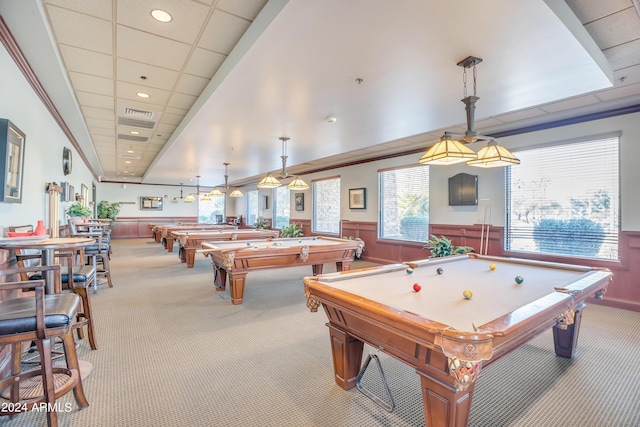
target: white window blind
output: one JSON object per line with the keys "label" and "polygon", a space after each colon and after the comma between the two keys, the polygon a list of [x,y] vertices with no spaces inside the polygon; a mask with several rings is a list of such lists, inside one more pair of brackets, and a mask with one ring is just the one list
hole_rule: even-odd
{"label": "white window blind", "polygon": [[380,203],[379,230],[379,237],[384,238],[409,241],[426,242],[428,238],[429,224],[429,166],[419,166],[407,168],[379,171],[379,199]]}
{"label": "white window blind", "polygon": [[521,164],[512,166],[506,171],[507,211],[506,250],[519,251],[607,259],[617,259],[620,209],[619,182],[619,138],[616,136],[518,151]]}
{"label": "white window blind", "polygon": [[274,194],[274,204],[273,209],[275,217],[274,227],[280,229],[288,225],[290,220],[290,197],[291,199],[290,190],[286,186],[282,186],[275,189]]}
{"label": "white window blind", "polygon": [[339,234],[340,230],[340,177],[336,177],[312,182],[313,194],[313,232],[326,233]]}
{"label": "white window blind", "polygon": [[258,218],[258,190],[254,190],[252,191],[248,191],[245,193],[247,197],[247,203],[246,222],[245,222],[247,226],[252,226]]}

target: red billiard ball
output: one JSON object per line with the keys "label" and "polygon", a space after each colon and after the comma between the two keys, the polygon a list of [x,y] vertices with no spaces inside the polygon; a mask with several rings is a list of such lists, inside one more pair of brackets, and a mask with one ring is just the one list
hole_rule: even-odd
{"label": "red billiard ball", "polygon": [[419,292],[421,290],[421,286],[417,283],[414,283],[413,288],[415,292]]}

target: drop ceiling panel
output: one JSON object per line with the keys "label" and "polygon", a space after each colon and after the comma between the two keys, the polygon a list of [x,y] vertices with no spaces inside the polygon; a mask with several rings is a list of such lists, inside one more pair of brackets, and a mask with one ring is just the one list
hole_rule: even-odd
{"label": "drop ceiling panel", "polygon": [[571,8],[582,23],[585,24],[614,13],[632,7],[630,0],[610,0],[604,1],[582,0],[566,0],[566,2]]}
{"label": "drop ceiling panel", "polygon": [[622,69],[628,67],[636,65],[640,62],[640,38],[627,43],[604,50],[603,52],[614,70]]}
{"label": "drop ceiling panel", "polygon": [[69,78],[75,90],[87,92],[92,92],[103,95],[109,96],[113,96],[113,81],[112,79],[73,72],[69,72]]}
{"label": "drop ceiling panel", "polygon": [[109,78],[113,78],[113,56],[71,46],[60,45],[60,52],[66,66],[69,71],[75,71],[81,73]]}
{"label": "drop ceiling panel", "polygon": [[620,45],[628,40],[635,40],[640,39],[640,18],[633,7],[630,7],[625,10],[613,14],[586,25],[587,30],[594,35],[598,42],[599,47],[603,50]]}
{"label": "drop ceiling panel", "polygon": [[215,73],[222,64],[226,58],[226,55],[200,48],[196,48],[193,52],[184,72],[194,75],[209,79],[211,79]]}
{"label": "drop ceiling panel", "polygon": [[54,31],[56,39],[59,43],[78,47],[106,54],[113,54],[113,46],[112,25],[109,21],[82,14],[69,10],[49,5],[47,9]]}
{"label": "drop ceiling panel", "polygon": [[107,20],[112,20],[112,4],[110,1],[100,0],[46,0],[46,3],[56,5],[68,9]]}
{"label": "drop ceiling panel", "polygon": [[229,14],[220,10],[216,10],[213,14],[198,43],[198,46],[212,51],[227,55],[229,54],[231,50],[250,25],[249,21]]}
{"label": "drop ceiling panel", "polygon": [[[139,85],[142,87],[152,87],[162,89],[172,88],[175,84],[180,73],[176,71],[154,66],[140,62],[130,60],[123,58],[117,58],[117,80]],[[146,79],[141,79],[142,75]]]}
{"label": "drop ceiling panel", "polygon": [[174,93],[171,97],[169,101],[168,105],[174,108],[177,108],[187,110],[191,107],[197,98],[196,96],[188,95],[180,93]]}
{"label": "drop ceiling panel", "polygon": [[194,96],[199,96],[209,82],[209,79],[201,77],[194,75],[186,74],[182,74],[177,86],[176,91],[183,94],[193,95]]}
{"label": "drop ceiling panel", "polygon": [[257,15],[267,2],[266,0],[219,0],[216,5],[217,8],[246,19],[253,21]]}
{"label": "drop ceiling panel", "polygon": [[542,109],[549,112],[556,112],[568,110],[594,104],[598,102],[598,98],[594,95],[587,95],[568,99],[563,101],[545,105],[540,107]]}
{"label": "drop ceiling panel", "polygon": [[[117,0],[118,7],[117,16],[118,22],[123,25],[166,38],[179,41],[190,45],[194,43],[198,35],[199,30],[209,13],[210,8],[195,1],[183,0],[174,1],[142,0]],[[154,9],[162,9],[169,13],[173,18],[170,23],[162,23],[152,18],[150,11]]]}
{"label": "drop ceiling panel", "polygon": [[[124,103],[128,101],[144,102],[147,99],[151,103],[158,106],[165,104],[169,98],[170,92],[165,90],[149,87],[142,87],[138,85],[122,81],[117,81],[117,96],[119,100],[125,100]],[[149,98],[141,98],[136,94],[139,92],[143,92],[149,95]]]}
{"label": "drop ceiling panel", "polygon": [[98,128],[113,129],[114,125],[114,121],[113,119],[109,120],[105,120],[101,119],[87,117],[86,120],[87,126],[90,128]]}
{"label": "drop ceiling panel", "polygon": [[634,84],[632,85],[628,85],[614,89],[604,92],[598,93],[597,96],[604,101],[608,101],[622,98],[640,95],[640,84]]}
{"label": "drop ceiling panel", "polygon": [[152,65],[177,71],[181,70],[190,50],[190,45],[150,34],[123,26],[118,26],[118,37],[117,41],[118,57],[129,59],[135,61],[147,63]]}
{"label": "drop ceiling panel", "polygon": [[88,106],[82,106],[82,110],[85,117],[97,118],[102,119],[113,119],[114,115],[114,109],[105,109]]}
{"label": "drop ceiling panel", "polygon": [[76,93],[79,103],[84,106],[89,106],[106,109],[110,109],[114,108],[114,102],[113,97],[86,92],[77,91]]}

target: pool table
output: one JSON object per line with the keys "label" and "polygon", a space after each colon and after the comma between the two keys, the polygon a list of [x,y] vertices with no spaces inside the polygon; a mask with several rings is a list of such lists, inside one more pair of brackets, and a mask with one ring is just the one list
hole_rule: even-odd
{"label": "pool table", "polygon": [[291,267],[311,264],[313,275],[321,274],[324,263],[335,262],[337,271],[348,271],[355,256],[360,256],[364,245],[362,241],[325,237],[302,237],[298,238],[283,238],[266,241],[234,242],[202,242],[204,254],[211,258],[214,272],[214,283],[218,291],[224,291],[228,274],[231,300],[232,304],[242,304],[247,272],[256,270]]}
{"label": "pool table", "polygon": [[188,231],[177,231],[173,232],[179,244],[179,251],[178,255],[182,263],[186,263],[187,268],[194,268],[195,256],[198,249],[202,248],[202,243],[206,241],[233,241],[240,240],[244,241],[248,240],[269,239],[279,237],[279,230],[261,229],[241,229],[239,230],[222,230],[218,231],[214,230]]}
{"label": "pool table", "polygon": [[207,225],[191,226],[182,226],[170,227],[165,230],[165,234],[164,239],[165,247],[169,253],[173,251],[174,241],[177,240],[177,233],[205,231],[210,231],[217,232],[222,231],[237,230],[238,226],[233,225],[221,224],[205,224]]}
{"label": "pool table", "polygon": [[346,390],[354,387],[360,370],[364,341],[413,367],[421,379],[425,421],[427,426],[467,426],[475,382],[480,370],[552,326],[556,354],[563,357],[574,357],[581,316],[587,297],[601,298],[612,278],[610,270],[564,264],[466,254],[304,278],[307,305],[313,313],[322,305],[327,316],[336,383]]}

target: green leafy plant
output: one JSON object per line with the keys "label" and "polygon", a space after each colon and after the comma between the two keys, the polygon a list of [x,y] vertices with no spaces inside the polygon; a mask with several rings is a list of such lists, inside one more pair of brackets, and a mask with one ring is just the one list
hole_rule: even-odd
{"label": "green leafy plant", "polygon": [[285,226],[281,229],[280,236],[284,238],[288,238],[299,237],[303,236],[303,232],[302,228],[298,225],[294,223],[288,224],[290,225]]}
{"label": "green leafy plant", "polygon": [[67,215],[71,217],[85,217],[83,218],[89,217],[93,214],[92,213],[91,209],[79,203],[74,203],[76,204],[71,205],[67,211]]}
{"label": "green leafy plant", "polygon": [[254,223],[253,226],[258,229],[269,229],[270,225],[269,221],[258,217]]}
{"label": "green leafy plant", "polygon": [[474,252],[474,248],[467,246],[460,246],[456,247],[451,240],[443,236],[438,237],[432,234],[426,245],[424,245],[423,249],[430,249],[432,258],[441,257],[458,254],[462,254],[470,252]]}
{"label": "green leafy plant", "polygon": [[120,203],[110,203],[107,201],[101,201],[97,206],[97,218],[103,218],[115,220],[120,212]]}

